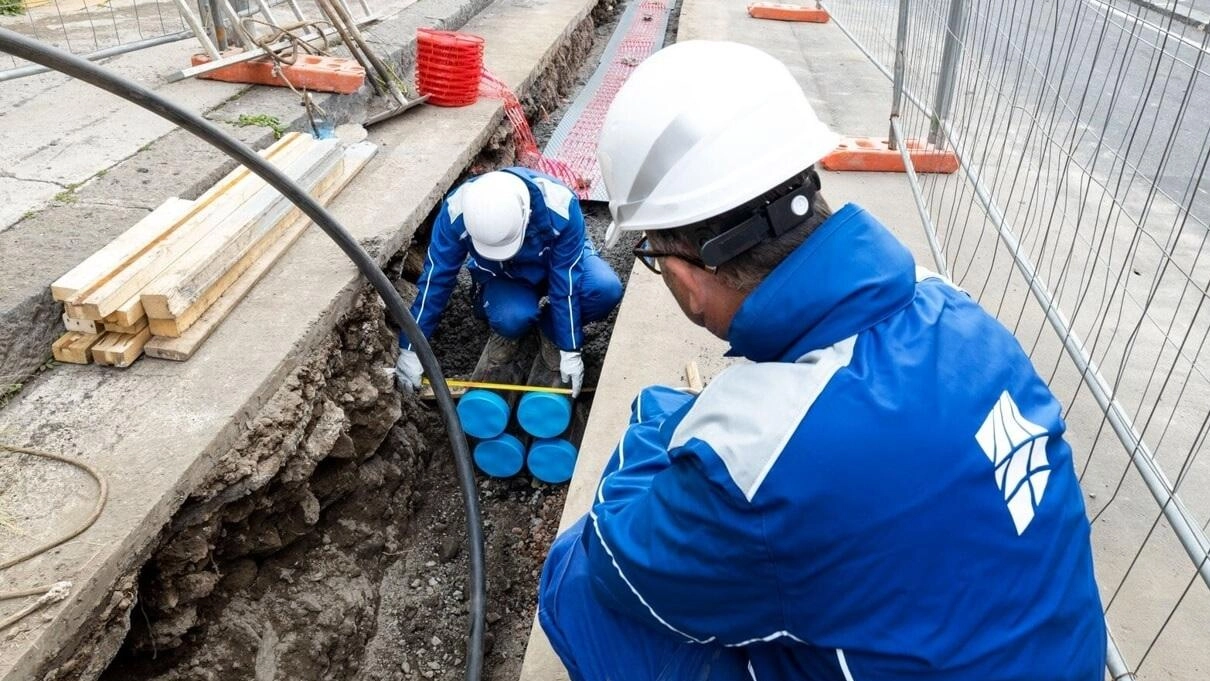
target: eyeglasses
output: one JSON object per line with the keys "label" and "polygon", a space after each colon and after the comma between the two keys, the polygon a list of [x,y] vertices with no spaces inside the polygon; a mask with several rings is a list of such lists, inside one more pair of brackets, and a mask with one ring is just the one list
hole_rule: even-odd
{"label": "eyeglasses", "polygon": [[662,274],[659,258],[665,258],[670,257],[677,258],[693,266],[712,272],[714,268],[709,267],[701,260],[695,257],[675,252],[650,249],[648,237],[644,236],[633,249],[634,256],[652,272],[658,275]]}

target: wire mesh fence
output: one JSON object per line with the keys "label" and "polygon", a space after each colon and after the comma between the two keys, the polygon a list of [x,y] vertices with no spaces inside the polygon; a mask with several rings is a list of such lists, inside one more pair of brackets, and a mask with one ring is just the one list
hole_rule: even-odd
{"label": "wire mesh fence", "polygon": [[[194,36],[177,4],[169,0],[0,0],[0,26],[13,30],[80,55],[110,55]],[[28,66],[26,62],[5,54],[0,60],[0,75]]]}
{"label": "wire mesh fence", "polygon": [[1210,564],[1206,531],[1210,523],[1210,457],[1204,456],[1210,431],[1210,264],[1207,166],[1210,150],[1210,33],[1180,9],[1110,0],[833,0],[825,4],[845,32],[890,79],[902,84],[901,105],[892,120],[897,139],[956,151],[963,167],[956,176],[907,174],[939,267],[1013,330],[1062,401],[1094,531],[1098,576],[1117,649],[1110,653],[1113,678],[1205,679],[1210,662]]}
{"label": "wire mesh fence", "polygon": [[[330,36],[335,34],[325,21],[315,19],[322,16],[311,0],[0,0],[0,26],[10,29],[91,59],[104,58],[180,40],[197,39],[203,52],[216,60],[229,46],[258,50],[258,38],[281,34],[279,28],[307,40],[317,39],[322,29]],[[9,55],[0,57],[0,82],[46,71]],[[367,0],[358,0],[362,21],[373,15]],[[337,0],[348,11],[348,3]]]}

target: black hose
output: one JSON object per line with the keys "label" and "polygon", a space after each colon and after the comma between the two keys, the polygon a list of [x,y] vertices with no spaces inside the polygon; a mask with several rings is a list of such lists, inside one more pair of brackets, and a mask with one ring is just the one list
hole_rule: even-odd
{"label": "black hose", "polygon": [[466,681],[478,681],[482,671],[485,622],[486,581],[483,534],[471,454],[440,366],[432,349],[398,293],[374,260],[328,211],[278,169],[265,161],[252,150],[211,123],[153,92],[81,58],[4,28],[0,28],[0,50],[71,76],[132,102],[180,126],[212,145],[262,178],[311,218],[348,256],[381,296],[392,319],[400,326],[415,350],[433,386],[439,409],[445,422],[454,456],[466,514],[471,578],[470,591],[470,616],[466,671]]}

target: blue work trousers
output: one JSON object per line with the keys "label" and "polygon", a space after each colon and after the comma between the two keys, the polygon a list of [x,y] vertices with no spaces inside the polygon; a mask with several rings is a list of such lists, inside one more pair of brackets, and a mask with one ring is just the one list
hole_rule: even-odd
{"label": "blue work trousers", "polygon": [[539,590],[539,621],[551,644],[567,669],[572,681],[751,681],[746,655],[742,649],[692,643],[668,630],[662,630],[614,612],[602,605],[594,595],[582,538],[586,519],[582,519],[554,541],[543,570]]}
{"label": "blue work trousers", "polygon": [[[476,283],[475,308],[495,332],[507,338],[520,338],[536,323],[547,338],[557,340],[549,306],[540,306],[545,290],[523,281],[497,276],[480,275],[478,270],[471,270]],[[618,305],[623,293],[619,278],[605,261],[594,252],[586,252],[581,264],[582,270],[576,289],[579,301],[580,325],[602,320]]]}

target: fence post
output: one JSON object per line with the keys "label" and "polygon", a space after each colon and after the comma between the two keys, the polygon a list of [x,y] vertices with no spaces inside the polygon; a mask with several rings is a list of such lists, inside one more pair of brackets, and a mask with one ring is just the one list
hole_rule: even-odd
{"label": "fence post", "polygon": [[937,147],[941,138],[941,122],[947,120],[951,111],[958,66],[962,50],[962,42],[959,36],[963,29],[966,12],[966,0],[950,0],[942,61],[933,108],[934,116],[931,121],[928,141],[931,146]]}
{"label": "fence post", "polygon": [[894,122],[899,117],[903,98],[906,63],[905,57],[910,0],[900,0],[899,5],[893,80],[893,95],[890,116],[892,122],[888,135],[888,148],[895,151],[898,147]]}

